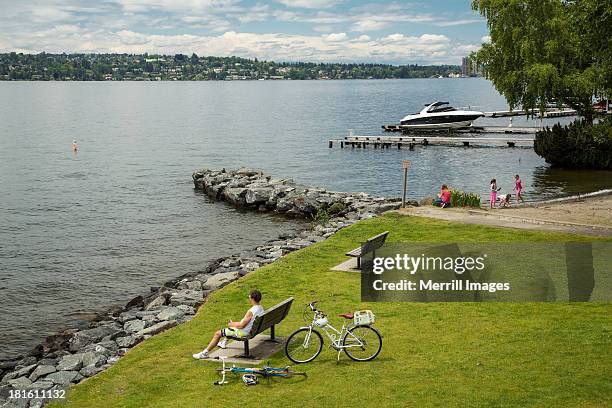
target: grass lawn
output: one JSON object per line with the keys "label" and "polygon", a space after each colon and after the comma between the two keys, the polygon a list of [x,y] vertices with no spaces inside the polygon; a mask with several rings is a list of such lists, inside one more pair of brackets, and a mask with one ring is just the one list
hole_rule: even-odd
{"label": "grass lawn", "polygon": [[[213,294],[191,322],[179,326],[138,345],[110,369],[72,388],[66,401],[51,405],[55,407],[205,407],[241,406],[316,407],[322,406],[473,407],[604,407],[612,405],[612,303],[386,303],[364,304],[360,303],[360,279],[357,273],[329,272],[330,268],[346,259],[344,253],[378,232],[390,230],[389,241],[456,242],[594,240],[590,237],[452,223],[429,219],[388,214],[381,217],[364,221],[344,229],[326,241],[288,255]],[[335,314],[370,307],[377,315],[376,326],[383,336],[383,351],[374,361],[363,363],[354,362],[344,355],[336,365],[336,353],[325,345],[321,355],[313,362],[296,367],[309,373],[307,379],[263,380],[255,387],[245,387],[239,377],[229,376],[230,385],[215,386],[217,362],[192,360],[191,354],[202,349],[216,329],[224,326],[229,318],[239,319],[247,308],[247,295],[250,288],[259,288],[264,294],[264,306],[270,306],[290,296],[297,298],[289,315],[277,329],[277,334],[286,336],[302,324],[302,306],[313,299],[319,299],[319,308],[329,314],[332,325],[342,324]],[[273,366],[288,365],[289,361],[282,352],[270,359]]]}

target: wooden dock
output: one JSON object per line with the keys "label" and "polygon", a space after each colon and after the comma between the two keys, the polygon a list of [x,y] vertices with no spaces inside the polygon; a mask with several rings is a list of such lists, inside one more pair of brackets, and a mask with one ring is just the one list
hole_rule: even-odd
{"label": "wooden dock", "polygon": [[409,136],[405,137],[387,136],[348,136],[343,139],[333,139],[329,140],[328,148],[333,148],[334,144],[339,145],[341,149],[345,147],[356,148],[363,148],[372,147],[375,149],[387,149],[393,147],[398,149],[407,148],[412,151],[415,146],[427,146],[431,145],[444,146],[457,146],[461,147],[480,146],[505,147],[523,147],[532,148],[534,143],[534,137],[516,137],[512,136],[502,137],[485,137],[463,136],[458,135],[456,136]]}
{"label": "wooden dock", "polygon": [[[531,109],[530,114],[538,118],[550,118],[572,116],[576,116],[578,111],[571,109],[552,109],[546,110],[541,116],[538,109]],[[484,112],[485,116],[486,117],[496,118],[499,117],[525,116],[527,114],[523,111],[494,111],[490,112]]]}
{"label": "wooden dock", "polygon": [[398,125],[383,125],[382,128],[387,132],[401,132],[405,134],[484,134],[534,134],[542,129],[539,127],[523,127],[501,126],[471,126],[463,128],[451,129],[406,129]]}

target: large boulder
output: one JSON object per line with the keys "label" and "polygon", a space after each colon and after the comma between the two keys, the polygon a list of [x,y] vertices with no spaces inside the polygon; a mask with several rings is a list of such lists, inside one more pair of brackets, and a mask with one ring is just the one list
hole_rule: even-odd
{"label": "large boulder", "polygon": [[136,334],[139,336],[149,336],[157,334],[164,331],[177,325],[177,321],[173,320],[175,321],[164,321],[156,324],[141,331]]}
{"label": "large boulder", "polygon": [[77,371],[59,371],[49,374],[44,380],[51,381],[56,385],[65,386],[69,385],[72,382],[76,380],[79,374]]}
{"label": "large boulder", "polygon": [[244,206],[246,202],[245,197],[247,190],[246,188],[225,188],[222,194],[226,201],[234,205],[239,206]]}
{"label": "large boulder", "polygon": [[84,347],[90,344],[99,342],[106,337],[111,337],[123,331],[113,326],[98,326],[98,327],[86,330],[81,331],[74,334],[70,340],[69,345],[71,351],[78,351]]}
{"label": "large boulder", "polygon": [[124,330],[128,333],[134,333],[144,329],[146,326],[146,322],[142,320],[138,319],[134,320],[132,320],[125,323],[124,326]]}
{"label": "large boulder", "polygon": [[136,335],[131,335],[117,338],[116,341],[119,347],[122,348],[130,348],[142,341],[142,336],[135,334]]}
{"label": "large boulder", "polygon": [[204,292],[199,290],[193,290],[186,289],[171,293],[170,304],[176,306],[183,304],[191,306],[196,306],[202,303],[203,301]]}
{"label": "large boulder", "polygon": [[225,273],[221,273],[211,276],[206,282],[203,286],[206,289],[211,290],[215,290],[222,287],[235,280],[239,278],[240,276],[238,272],[227,272]]}
{"label": "large boulder", "polygon": [[184,316],[185,312],[177,307],[171,307],[173,306],[165,308],[156,316],[158,320],[163,321],[177,320]]}
{"label": "large boulder", "polygon": [[83,353],[76,353],[78,354],[68,355],[64,356],[59,362],[57,366],[57,371],[78,371],[83,365]]}
{"label": "large boulder", "polygon": [[55,367],[50,365],[38,365],[34,371],[30,374],[29,379],[33,382],[37,381],[40,378],[57,371]]}
{"label": "large boulder", "polygon": [[268,186],[264,187],[252,187],[248,189],[245,196],[245,200],[247,205],[252,205],[265,204],[270,198],[275,188]]}
{"label": "large boulder", "polygon": [[32,383],[33,382],[26,377],[20,377],[18,378],[9,380],[8,383],[10,386],[16,389],[22,390],[28,388]]}

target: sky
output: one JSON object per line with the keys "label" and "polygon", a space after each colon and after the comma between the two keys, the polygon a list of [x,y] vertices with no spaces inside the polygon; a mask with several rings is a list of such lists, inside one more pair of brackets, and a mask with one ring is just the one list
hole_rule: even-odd
{"label": "sky", "polygon": [[255,58],[278,61],[341,62],[367,62],[401,64],[461,64],[461,57],[477,49],[489,39],[485,20],[472,10],[468,0],[408,1],[346,0],[92,0],[0,0],[0,52],[49,53],[73,52],[190,54]]}

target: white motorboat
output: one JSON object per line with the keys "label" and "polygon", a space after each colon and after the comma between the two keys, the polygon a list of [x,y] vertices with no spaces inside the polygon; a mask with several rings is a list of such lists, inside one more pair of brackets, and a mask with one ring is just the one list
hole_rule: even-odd
{"label": "white motorboat", "polygon": [[469,127],[473,121],[480,117],[484,116],[484,112],[457,109],[449,105],[449,102],[435,102],[428,105],[418,113],[405,116],[400,122],[400,126],[405,129],[448,129]]}

